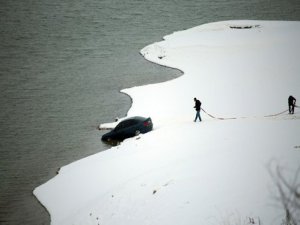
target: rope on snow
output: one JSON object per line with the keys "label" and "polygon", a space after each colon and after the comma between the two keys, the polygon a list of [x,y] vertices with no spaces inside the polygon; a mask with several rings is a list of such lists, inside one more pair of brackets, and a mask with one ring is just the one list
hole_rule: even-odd
{"label": "rope on snow", "polygon": [[[209,116],[209,117],[220,120],[227,120],[238,119],[238,117],[230,117],[226,118],[222,117],[217,117],[212,115],[207,112],[202,108],[200,109]],[[284,111],[274,114],[266,115],[262,117],[274,117],[285,113],[289,110],[284,110]],[[298,108],[300,107],[298,106],[294,106]],[[242,118],[247,118],[245,117],[239,117]]]}
{"label": "rope on snow", "polygon": [[229,118],[216,117],[208,113],[202,108],[201,109],[202,111],[212,118],[222,120],[236,119],[239,119],[235,117]]}

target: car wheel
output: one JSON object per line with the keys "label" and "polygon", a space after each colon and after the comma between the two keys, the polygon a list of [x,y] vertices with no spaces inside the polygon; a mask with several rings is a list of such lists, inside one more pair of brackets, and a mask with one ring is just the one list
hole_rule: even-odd
{"label": "car wheel", "polygon": [[137,136],[141,133],[139,132],[141,131],[137,130],[136,129],[135,136]]}

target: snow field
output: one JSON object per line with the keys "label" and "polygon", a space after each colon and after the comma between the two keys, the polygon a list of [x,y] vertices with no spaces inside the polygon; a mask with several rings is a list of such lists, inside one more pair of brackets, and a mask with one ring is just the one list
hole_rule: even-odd
{"label": "snow field", "polygon": [[[298,107],[294,115],[281,114],[275,117],[263,117],[287,110],[287,99],[290,94],[300,98],[300,26],[300,22],[258,21],[224,21],[200,26],[166,36],[165,40],[148,46],[141,50],[141,54],[148,60],[162,65],[180,69],[184,74],[180,78],[166,82],[121,90],[132,97],[133,103],[127,116],[150,116],[154,124],[154,131],[126,140],[120,145],[73,163],[62,168],[57,176],[34,190],[35,195],[51,214],[51,224],[100,224],[111,225],[128,224],[132,225],[149,224],[163,225],[186,224],[248,224],[249,217],[264,224],[280,224],[285,215],[279,203],[275,201],[277,191],[270,173],[279,165],[288,181],[295,179],[295,172],[299,166],[300,158],[300,116]],[[203,122],[194,123],[194,96],[202,101],[202,107],[208,112],[218,117],[237,117],[233,120],[215,120],[201,112]],[[299,176],[295,181],[300,183]],[[106,125],[113,127],[114,123]]]}

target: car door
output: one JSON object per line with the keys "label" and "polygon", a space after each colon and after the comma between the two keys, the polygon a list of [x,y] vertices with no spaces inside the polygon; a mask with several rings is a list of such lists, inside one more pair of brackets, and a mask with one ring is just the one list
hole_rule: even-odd
{"label": "car door", "polygon": [[125,120],[127,121],[123,121],[119,124],[117,126],[114,131],[115,131],[114,138],[117,139],[123,140],[124,139],[130,137],[131,133],[130,132],[131,120]]}

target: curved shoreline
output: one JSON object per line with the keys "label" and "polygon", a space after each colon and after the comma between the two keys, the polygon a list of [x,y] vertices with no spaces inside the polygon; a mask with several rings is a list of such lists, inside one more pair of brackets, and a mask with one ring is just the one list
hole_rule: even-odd
{"label": "curved shoreline", "polygon": [[[151,60],[146,58],[145,55],[143,55],[140,51],[140,55],[148,62],[165,68],[172,69],[179,72],[180,74],[177,76],[168,80],[163,81],[156,83],[150,83],[139,86],[137,87],[142,87],[148,85],[159,84],[171,81],[183,76],[184,75],[184,71],[178,68],[166,65],[160,64]],[[133,104],[133,98],[130,94],[125,91],[134,87],[129,87],[131,88],[127,88],[120,90],[120,93],[122,93],[126,95],[130,98],[131,102],[131,105],[128,111],[127,112],[126,116],[127,116]]]}
{"label": "curved shoreline", "polygon": [[[120,119],[124,119],[128,117],[128,114],[133,104],[134,100],[133,98],[126,90],[137,87],[141,87],[149,85],[154,85],[163,83],[171,81],[179,78],[183,76],[184,75],[184,71],[178,68],[166,65],[160,64],[151,60],[146,58],[141,52],[142,50],[140,52],[140,56],[141,56],[148,62],[146,63],[151,63],[157,66],[178,71],[179,74],[170,79],[158,82],[159,83],[149,83],[137,86],[126,88],[119,90],[119,93],[126,95],[128,97],[129,97],[131,104],[128,109],[126,114],[121,118],[117,118]],[[98,125],[97,129],[102,130],[108,130],[113,129],[116,125],[118,123],[114,122],[106,122],[108,123],[103,123]],[[164,39],[161,40],[164,41]]]}

